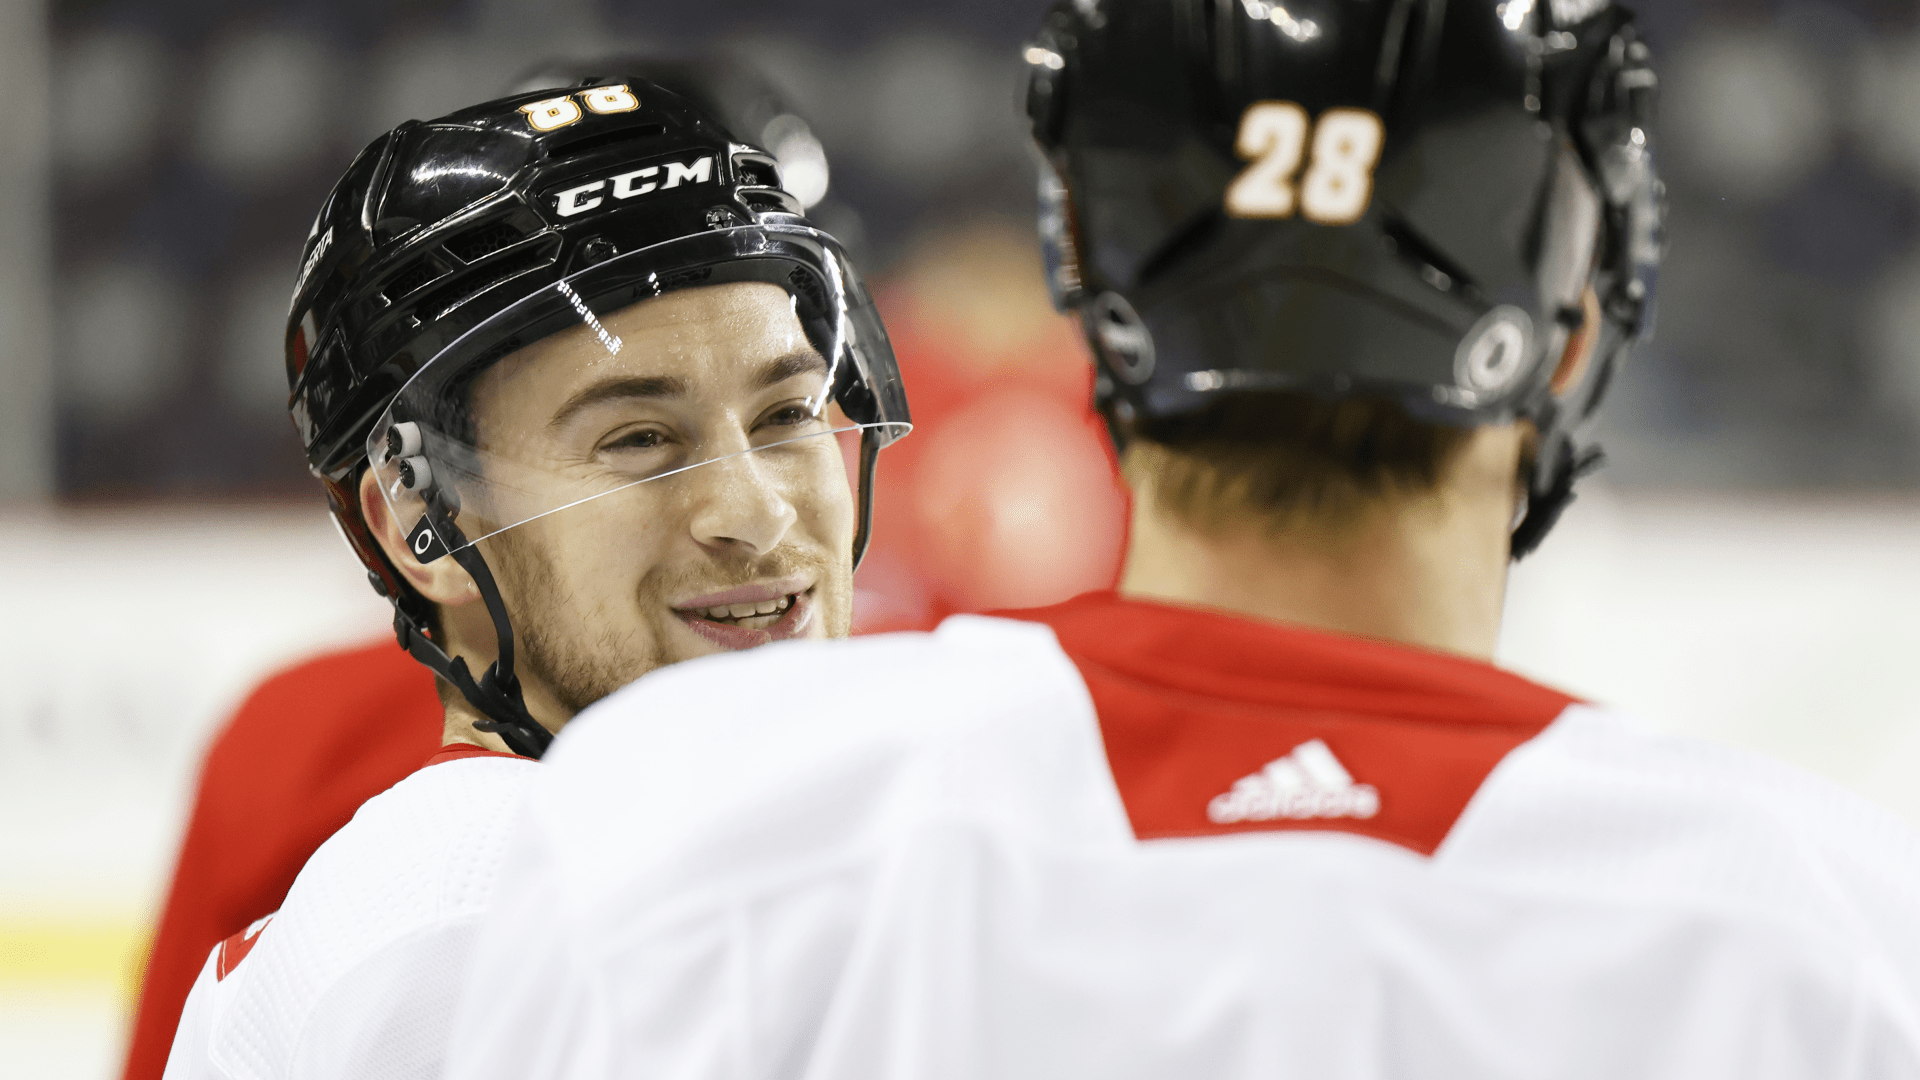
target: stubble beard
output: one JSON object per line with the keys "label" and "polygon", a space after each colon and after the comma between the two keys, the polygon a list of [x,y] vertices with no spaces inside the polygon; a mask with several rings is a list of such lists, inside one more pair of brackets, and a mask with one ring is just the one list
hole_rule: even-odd
{"label": "stubble beard", "polygon": [[704,569],[656,568],[642,577],[635,594],[623,602],[636,605],[643,626],[630,630],[624,620],[595,618],[595,598],[584,597],[565,580],[551,554],[538,543],[511,532],[492,538],[492,561],[514,628],[522,672],[539,680],[570,714],[576,714],[650,671],[692,656],[671,656],[669,647],[678,618],[666,605],[667,598],[708,593],[771,578],[812,576],[816,613],[831,638],[845,638],[850,631],[852,598],[850,557],[836,562],[822,553],[784,545],[762,557],[732,561],[714,559]]}

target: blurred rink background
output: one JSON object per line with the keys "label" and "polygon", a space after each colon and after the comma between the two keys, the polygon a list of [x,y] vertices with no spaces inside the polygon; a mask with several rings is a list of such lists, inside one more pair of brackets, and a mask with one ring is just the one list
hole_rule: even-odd
{"label": "blurred rink background", "polygon": [[[1032,180],[1014,104],[1023,41],[1041,0],[626,0],[277,0],[0,0],[0,656],[0,1077],[101,1079],[117,1073],[123,1020],[204,742],[249,684],[283,662],[383,634],[387,614],[331,530],[285,414],[280,345],[287,296],[311,213],[356,149],[386,127],[497,95],[517,72],[548,57],[726,47],[764,67],[811,126],[831,161],[826,219],[870,272],[901,353],[921,430],[884,458],[878,546],[861,579],[862,627],[920,626],[948,611],[1047,601],[1111,581],[1123,508],[1086,406],[1087,366],[1074,332],[1046,307],[1031,236]],[[1662,59],[1665,100],[1659,135],[1674,208],[1658,339],[1619,380],[1605,420],[1612,467],[1589,485],[1544,553],[1515,573],[1504,659],[1529,674],[1631,710],[1664,729],[1734,743],[1804,765],[1920,822],[1920,409],[1920,11],[1908,0],[1656,0],[1641,20]],[[1296,18],[1331,0],[1288,0]]]}

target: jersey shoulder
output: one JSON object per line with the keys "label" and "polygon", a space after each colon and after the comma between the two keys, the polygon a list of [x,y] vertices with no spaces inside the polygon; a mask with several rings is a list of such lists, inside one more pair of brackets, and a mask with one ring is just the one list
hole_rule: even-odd
{"label": "jersey shoulder", "polygon": [[955,616],[931,632],[900,632],[835,641],[796,642],[701,658],[654,671],[584,711],[568,728],[547,763],[581,775],[594,768],[625,772],[637,764],[629,756],[640,749],[718,743],[736,750],[741,739],[774,743],[836,744],[880,739],[903,743],[970,737],[1003,722],[1020,722],[1007,713],[1049,715],[1062,698],[1085,703],[1084,686],[1048,627],[1038,624],[984,616]]}
{"label": "jersey shoulder", "polygon": [[1661,734],[1629,717],[1589,706],[1576,706],[1538,737],[1514,752],[1493,774],[1439,854],[1450,866],[1633,903],[1655,902],[1710,910],[1732,917],[1757,919],[1896,960],[1915,991],[1920,989],[1920,835],[1889,813],[1817,776],[1740,749]]}
{"label": "jersey shoulder", "polygon": [[[1032,829],[1035,822],[1119,843],[1127,834],[1085,685],[1047,627],[1004,619],[961,615],[932,632],[906,632],[830,642],[789,643],[687,662],[649,674],[581,714],[557,741],[530,796],[529,820],[578,893],[599,897],[660,882],[685,891],[700,881],[742,872],[776,876],[938,815],[994,828]],[[630,857],[616,862],[602,856],[613,845]],[[651,826],[663,819],[677,823],[671,831]]]}
{"label": "jersey shoulder", "polygon": [[208,1055],[234,1075],[295,1075],[297,1064],[318,1055],[339,1061],[367,1051],[392,1060],[444,1053],[432,1023],[417,1014],[451,1011],[466,946],[498,883],[499,867],[535,763],[504,758],[474,758],[443,763],[421,770],[365,803],[351,821],[317,850],[295,881],[282,908],[260,932],[251,950],[225,974],[225,1003],[210,1026]]}

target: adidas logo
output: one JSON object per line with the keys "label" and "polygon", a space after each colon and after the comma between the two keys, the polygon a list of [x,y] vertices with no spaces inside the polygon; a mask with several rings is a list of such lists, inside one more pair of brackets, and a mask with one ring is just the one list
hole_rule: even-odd
{"label": "adidas logo", "polygon": [[1357,784],[1321,739],[1315,739],[1298,745],[1286,755],[1271,762],[1260,771],[1236,781],[1230,790],[1211,799],[1207,809],[1208,819],[1217,824],[1284,819],[1297,820],[1346,817],[1364,819],[1377,815],[1381,797],[1372,785]]}

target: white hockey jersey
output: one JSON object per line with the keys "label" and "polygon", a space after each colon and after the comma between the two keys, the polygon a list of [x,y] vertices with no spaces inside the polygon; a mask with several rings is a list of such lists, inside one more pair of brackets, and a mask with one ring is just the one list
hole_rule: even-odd
{"label": "white hockey jersey", "polygon": [[1098,593],[1022,619],[955,617],[934,633],[778,646],[656,671],[570,724],[538,775],[456,1018],[447,1074],[455,1080],[793,1078],[1270,1080],[1276,1078],[1823,1080],[1920,1077],[1920,842],[1900,823],[1818,780],[1734,751],[1665,738],[1494,668],[1454,657]]}
{"label": "white hockey jersey", "polygon": [[496,887],[502,854],[536,764],[528,759],[466,746],[449,746],[424,768],[363,805],[350,822],[318,849],[297,877],[280,911],[214,949],[186,1002],[165,1073],[165,1080],[424,1080],[441,1076],[450,1022],[479,923]]}

